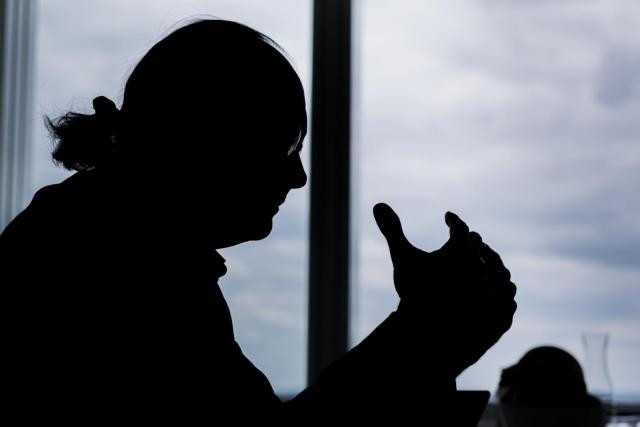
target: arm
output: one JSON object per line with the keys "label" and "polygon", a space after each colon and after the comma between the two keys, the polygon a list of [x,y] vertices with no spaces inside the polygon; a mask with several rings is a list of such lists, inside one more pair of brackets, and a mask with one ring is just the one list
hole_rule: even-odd
{"label": "arm", "polygon": [[373,418],[392,415],[412,418],[417,414],[445,412],[456,405],[455,378],[490,348],[509,327],[515,308],[515,287],[510,281],[509,273],[495,253],[455,215],[447,214],[447,220],[451,233],[449,240],[440,250],[428,253],[414,247],[404,237],[399,220],[390,207],[378,205],[374,211],[377,221],[388,242],[394,267],[394,282],[401,299],[400,306],[361,343],[326,369],[319,381],[284,406],[295,413],[312,413],[319,418],[335,411],[346,412],[357,418],[366,417]]}

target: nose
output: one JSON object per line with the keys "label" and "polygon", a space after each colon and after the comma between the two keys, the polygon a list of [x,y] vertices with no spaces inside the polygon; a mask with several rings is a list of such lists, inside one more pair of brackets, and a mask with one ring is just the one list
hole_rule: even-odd
{"label": "nose", "polygon": [[301,188],[306,184],[307,180],[307,176],[303,166],[298,152],[291,155],[295,158],[292,159],[290,171],[289,176],[289,184],[292,189]]}

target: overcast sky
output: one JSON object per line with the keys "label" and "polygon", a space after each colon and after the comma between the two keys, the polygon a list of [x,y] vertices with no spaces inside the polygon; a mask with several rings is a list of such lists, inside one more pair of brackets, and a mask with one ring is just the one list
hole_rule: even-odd
{"label": "overcast sky", "polygon": [[[480,362],[461,376],[460,388],[495,389],[501,368],[515,362],[528,348],[545,342],[563,346],[582,360],[581,333],[599,331],[611,334],[610,366],[616,391],[640,393],[640,204],[636,188],[640,178],[640,3],[629,1],[393,1],[367,0],[356,5],[356,123],[358,137],[354,161],[360,176],[354,188],[358,236],[357,285],[354,290],[353,341],[364,336],[397,305],[387,249],[372,220],[371,206],[385,200],[399,212],[411,241],[427,250],[438,248],[448,237],[442,214],[454,210],[501,253],[519,288],[519,309],[512,330]],[[68,175],[53,167],[48,157],[51,148],[39,119],[45,113],[55,116],[70,109],[88,112],[94,96],[107,95],[120,105],[123,84],[129,71],[144,52],[182,18],[206,13],[243,22],[270,35],[289,52],[310,94],[311,2],[298,0],[258,1],[68,1],[41,1],[38,14],[34,190]],[[304,384],[306,354],[307,188],[291,193],[268,239],[223,251],[229,271],[220,284],[231,306],[236,334],[245,352],[281,392],[300,389]]]}

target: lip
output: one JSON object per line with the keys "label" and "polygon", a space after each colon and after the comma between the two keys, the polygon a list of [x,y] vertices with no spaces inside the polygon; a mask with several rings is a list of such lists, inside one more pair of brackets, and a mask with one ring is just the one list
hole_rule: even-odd
{"label": "lip", "polygon": [[275,199],[274,197],[274,201],[271,207],[273,214],[277,213],[279,210],[279,206],[281,206],[284,202],[286,198],[286,195],[283,197]]}
{"label": "lip", "polygon": [[286,195],[283,197],[278,199],[276,202],[275,206],[278,207],[283,204],[286,199]]}

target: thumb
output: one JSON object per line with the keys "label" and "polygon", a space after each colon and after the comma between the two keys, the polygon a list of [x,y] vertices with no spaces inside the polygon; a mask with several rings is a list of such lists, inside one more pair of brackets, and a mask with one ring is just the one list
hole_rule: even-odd
{"label": "thumb", "polygon": [[404,234],[400,220],[398,216],[389,205],[382,203],[377,203],[373,209],[373,214],[376,222],[380,230],[384,236],[388,244],[392,262],[396,266],[399,259],[408,249],[412,249],[413,247]]}

